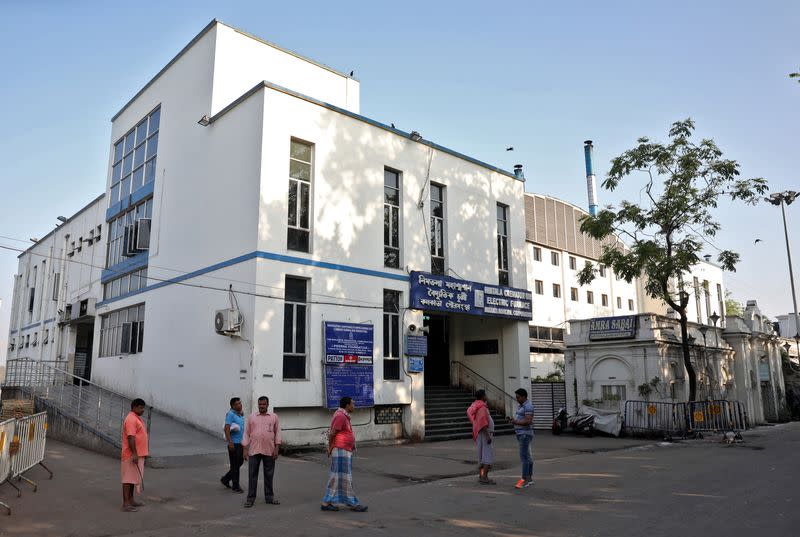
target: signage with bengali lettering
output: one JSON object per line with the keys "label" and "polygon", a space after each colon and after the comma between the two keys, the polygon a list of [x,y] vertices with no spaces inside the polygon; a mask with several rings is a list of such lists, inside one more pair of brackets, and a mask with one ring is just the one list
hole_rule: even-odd
{"label": "signage with bengali lettering", "polygon": [[346,396],[352,397],[357,408],[374,407],[374,373],[373,369],[374,329],[371,324],[365,324],[334,322],[323,322],[325,362],[324,367],[326,408],[332,409],[338,408],[341,397]]}

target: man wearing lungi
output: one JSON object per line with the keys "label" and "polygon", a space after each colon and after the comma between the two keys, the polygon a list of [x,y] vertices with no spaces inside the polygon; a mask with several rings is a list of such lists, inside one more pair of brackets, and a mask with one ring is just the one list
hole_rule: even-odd
{"label": "man wearing lungi", "polygon": [[126,417],[123,423],[121,463],[121,477],[123,496],[122,512],[136,512],[138,507],[144,505],[134,500],[135,488],[140,494],[143,478],[145,457],[149,455],[147,427],[141,417],[145,411],[146,405],[144,400],[137,398],[132,401],[130,413]]}
{"label": "man wearing lungi", "polygon": [[360,504],[355,494],[352,483],[352,455],[355,448],[355,440],[351,424],[351,415],[355,408],[355,404],[351,397],[344,396],[340,400],[340,404],[332,419],[329,434],[328,455],[331,459],[331,464],[326,492],[321,507],[322,511],[338,511],[337,503],[349,506],[350,510],[357,512],[367,512],[367,506]]}

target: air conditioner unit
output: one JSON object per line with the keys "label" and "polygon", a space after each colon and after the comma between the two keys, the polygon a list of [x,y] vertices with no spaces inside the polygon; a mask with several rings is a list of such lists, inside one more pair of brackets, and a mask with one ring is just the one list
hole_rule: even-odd
{"label": "air conditioner unit", "polygon": [[215,330],[218,334],[231,336],[239,333],[243,320],[243,319],[238,309],[231,308],[227,309],[219,310],[215,312],[214,325]]}

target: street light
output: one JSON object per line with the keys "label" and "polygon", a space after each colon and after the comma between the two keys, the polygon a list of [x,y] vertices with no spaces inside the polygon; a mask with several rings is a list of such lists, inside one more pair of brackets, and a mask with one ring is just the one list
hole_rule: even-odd
{"label": "street light", "polygon": [[794,310],[794,316],[796,336],[795,337],[798,342],[798,347],[800,350],[800,317],[798,314],[797,300],[794,281],[793,269],[788,231],[786,219],[785,206],[790,204],[798,197],[798,192],[794,191],[784,191],[786,192],[774,193],[764,199],[772,204],[781,207],[789,268],[790,281]]}

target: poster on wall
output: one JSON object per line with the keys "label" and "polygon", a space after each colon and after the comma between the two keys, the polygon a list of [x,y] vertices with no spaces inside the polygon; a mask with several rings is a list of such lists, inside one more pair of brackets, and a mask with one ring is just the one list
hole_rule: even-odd
{"label": "poster on wall", "polygon": [[340,398],[344,396],[352,397],[357,408],[374,407],[374,378],[373,369],[374,329],[371,324],[366,324],[335,322],[323,322],[325,365],[325,391],[326,409],[338,408]]}

